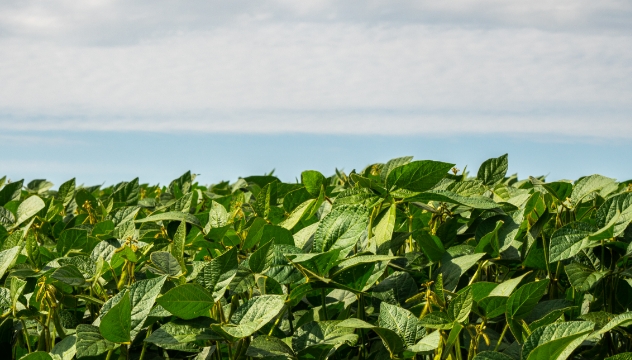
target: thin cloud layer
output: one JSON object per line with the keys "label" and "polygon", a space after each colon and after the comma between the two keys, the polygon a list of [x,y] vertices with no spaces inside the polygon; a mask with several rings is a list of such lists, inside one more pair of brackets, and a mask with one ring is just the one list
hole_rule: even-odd
{"label": "thin cloud layer", "polygon": [[51,3],[11,1],[0,4],[0,129],[11,130],[197,131],[202,132],[400,134],[519,132],[591,136],[632,137],[632,82],[632,3],[620,1],[591,2],[587,1],[535,1],[525,5],[498,1],[437,3],[431,2],[300,2],[278,1],[210,2],[206,1],[178,2],[59,2]]}

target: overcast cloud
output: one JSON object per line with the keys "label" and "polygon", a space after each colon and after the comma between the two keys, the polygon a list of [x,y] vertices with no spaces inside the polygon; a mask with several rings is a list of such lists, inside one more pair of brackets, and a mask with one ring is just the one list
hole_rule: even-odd
{"label": "overcast cloud", "polygon": [[271,133],[286,132],[362,134],[425,134],[513,132],[632,138],[632,1],[543,1],[524,2],[494,1],[185,1],[0,1],[0,129],[20,131],[30,130],[183,131]]}

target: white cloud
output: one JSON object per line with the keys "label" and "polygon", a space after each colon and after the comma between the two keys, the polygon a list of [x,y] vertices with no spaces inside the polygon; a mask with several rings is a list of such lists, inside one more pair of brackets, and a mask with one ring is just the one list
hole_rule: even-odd
{"label": "white cloud", "polygon": [[492,0],[444,2],[293,2],[285,1],[205,2],[106,2],[100,1],[47,3],[37,2],[6,2],[0,8],[0,129],[29,130],[37,129],[238,132],[376,133],[543,132],[576,135],[632,137],[632,32],[632,4],[620,1],[538,1],[519,3]]}

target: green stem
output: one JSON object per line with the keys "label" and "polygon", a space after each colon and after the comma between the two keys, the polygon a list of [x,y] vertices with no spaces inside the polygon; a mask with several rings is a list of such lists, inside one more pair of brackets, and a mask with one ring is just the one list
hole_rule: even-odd
{"label": "green stem", "polygon": [[507,323],[503,329],[503,330],[496,345],[494,349],[494,351],[498,351],[499,348],[505,335],[508,328],[509,328],[509,324]]}
{"label": "green stem", "polygon": [[106,359],[104,360],[110,360],[114,350],[112,349],[110,350],[109,350],[106,356]]}
{"label": "green stem", "polygon": [[[143,341],[143,343],[141,353],[139,359],[139,360],[143,360],[146,353],[147,343],[148,342]],[[152,328],[153,324],[152,324],[150,325],[149,326],[147,330],[146,337],[146,338],[150,336],[152,332]]]}
{"label": "green stem", "polygon": [[321,300],[323,312],[323,315],[325,320],[328,320],[328,317],[326,303],[326,299],[325,288],[321,288]]}
{"label": "green stem", "polygon": [[28,332],[25,321],[22,319],[20,319],[22,325],[24,337],[27,347],[29,353],[31,353],[32,352],[29,340]]}

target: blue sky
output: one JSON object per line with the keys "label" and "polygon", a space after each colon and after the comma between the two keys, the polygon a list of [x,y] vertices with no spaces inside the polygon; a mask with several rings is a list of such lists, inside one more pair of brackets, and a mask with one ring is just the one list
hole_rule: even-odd
{"label": "blue sky", "polygon": [[623,180],[632,178],[632,80],[632,3],[628,1],[532,1],[524,3],[495,0],[438,2],[424,1],[296,1],[273,0],[229,2],[211,1],[115,1],[51,2],[6,0],[0,3],[0,171],[13,178],[47,178],[58,184],[73,176],[86,183],[111,183],[140,176],[142,181],[165,183],[188,169],[201,174],[200,181],[211,182],[275,169],[284,180],[293,180],[303,169],[312,168],[331,174],[335,166],[349,170],[404,155],[455,162],[474,170],[485,158],[510,153],[510,171],[525,175],[549,174],[550,179],[571,178],[596,172]]}

